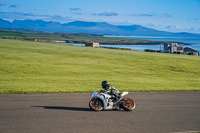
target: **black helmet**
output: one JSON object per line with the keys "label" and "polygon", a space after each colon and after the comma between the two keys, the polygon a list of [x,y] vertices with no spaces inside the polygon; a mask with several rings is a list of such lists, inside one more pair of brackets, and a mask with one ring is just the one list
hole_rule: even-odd
{"label": "black helmet", "polygon": [[108,89],[109,85],[107,81],[104,81],[101,83],[102,87],[102,88],[107,89]]}

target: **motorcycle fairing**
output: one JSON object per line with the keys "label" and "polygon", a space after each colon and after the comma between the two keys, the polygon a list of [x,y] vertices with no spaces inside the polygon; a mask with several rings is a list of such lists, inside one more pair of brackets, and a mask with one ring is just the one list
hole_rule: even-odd
{"label": "motorcycle fairing", "polygon": [[92,95],[91,97],[94,98],[100,98],[98,99],[102,100],[103,104],[103,108],[104,110],[107,109],[112,109],[113,106],[113,102],[108,102],[108,99],[112,97],[111,96],[105,93],[102,93],[95,91]]}

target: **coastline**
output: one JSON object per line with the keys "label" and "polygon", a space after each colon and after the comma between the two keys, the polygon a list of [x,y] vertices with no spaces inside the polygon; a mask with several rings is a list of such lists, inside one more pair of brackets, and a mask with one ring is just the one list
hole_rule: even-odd
{"label": "coastline", "polygon": [[[120,37],[112,36],[106,37],[108,36],[94,36],[96,37],[87,35],[89,36],[82,36],[86,34],[65,34],[57,33],[59,34],[53,33],[44,33],[31,31],[27,32],[19,31],[0,31],[1,32],[0,37],[2,39],[7,39],[24,40],[33,41],[44,42],[48,42],[67,43],[73,43],[82,44],[94,42],[98,42],[99,44],[106,45],[156,45],[172,43],[177,43],[181,44],[188,45],[192,44],[191,39],[187,40],[189,38],[171,38],[163,37],[165,38],[159,37],[158,38],[154,37],[152,38],[148,37],[140,36],[142,37],[136,36],[137,37],[130,36],[124,37],[126,36]],[[200,42],[199,41],[197,37],[197,41],[195,37],[194,41],[196,42]]]}
{"label": "coastline", "polygon": [[[167,41],[151,41],[144,43],[145,42],[137,43],[139,42],[135,43],[131,43],[127,42],[129,43],[123,42],[101,42],[100,40],[99,44],[104,45],[158,45],[168,43],[177,43],[186,45],[190,45],[192,44],[179,42]],[[81,44],[90,43],[90,41],[86,42],[87,41],[72,41],[66,40],[65,44],[66,43],[72,43]],[[143,41],[142,39],[141,41]]]}

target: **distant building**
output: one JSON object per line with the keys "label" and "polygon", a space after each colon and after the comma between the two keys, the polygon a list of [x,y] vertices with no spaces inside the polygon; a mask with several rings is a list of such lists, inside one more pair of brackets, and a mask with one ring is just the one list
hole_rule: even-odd
{"label": "distant building", "polygon": [[199,56],[199,52],[191,48],[187,47],[185,47],[184,50],[184,54],[189,55],[194,55]]}
{"label": "distant building", "polygon": [[172,43],[170,44],[160,44],[165,46],[164,47],[162,51],[161,49],[161,45],[160,47],[160,50],[157,50],[145,49],[145,52],[159,52],[170,53],[179,54],[190,55],[194,55],[199,56],[199,52],[191,48],[187,47],[184,48],[184,44]]}
{"label": "distant building", "polygon": [[174,53],[179,54],[190,55],[194,55],[199,56],[199,52],[191,48],[187,47],[184,48],[184,44],[172,43],[170,44],[164,44],[164,52],[167,53]]}
{"label": "distant building", "polygon": [[99,47],[99,43],[93,43],[95,42],[91,43],[85,43],[85,46],[90,47]]}
{"label": "distant building", "polygon": [[164,52],[167,53],[179,53],[180,54],[184,52],[184,44],[172,43],[170,44],[164,44]]}

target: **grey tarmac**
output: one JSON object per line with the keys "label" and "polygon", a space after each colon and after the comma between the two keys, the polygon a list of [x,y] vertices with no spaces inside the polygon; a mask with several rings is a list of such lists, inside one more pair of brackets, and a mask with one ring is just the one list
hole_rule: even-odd
{"label": "grey tarmac", "polygon": [[90,110],[88,105],[91,93],[73,93],[51,94],[0,94],[0,133],[96,133],[161,133],[171,133],[182,132],[186,133],[189,132],[200,131],[200,91],[182,91],[180,92],[137,92],[129,93],[127,97],[132,98],[136,103],[136,108],[132,111],[128,112],[123,110],[112,110],[95,112]]}

